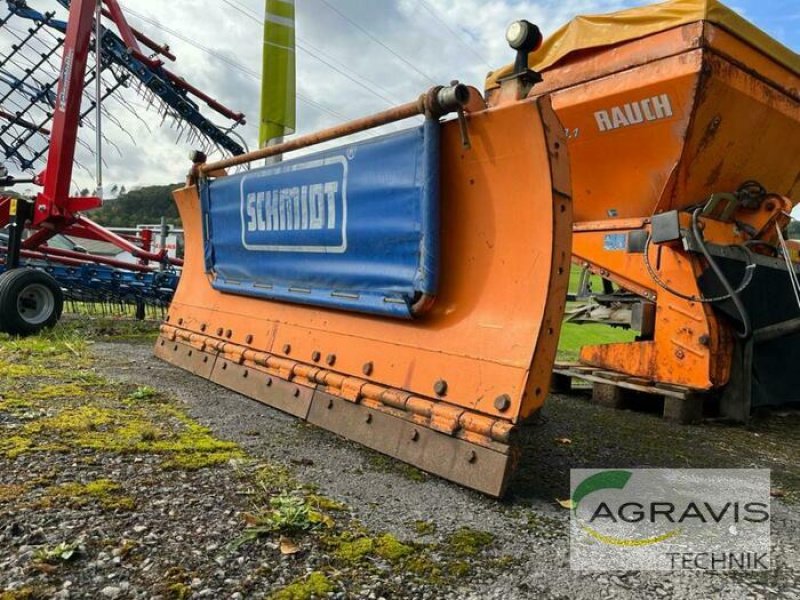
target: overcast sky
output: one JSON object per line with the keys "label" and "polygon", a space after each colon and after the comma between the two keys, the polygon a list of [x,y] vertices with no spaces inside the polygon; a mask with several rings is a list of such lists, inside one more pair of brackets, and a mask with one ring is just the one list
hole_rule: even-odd
{"label": "overcast sky", "polygon": [[[637,0],[297,0],[298,132],[302,133],[382,109],[409,100],[434,83],[446,83],[455,78],[480,87],[487,71],[512,61],[513,57],[504,40],[504,31],[510,21],[524,17],[540,25],[547,34],[577,14],[608,11],[648,3]],[[121,0],[131,23],[158,41],[168,42],[179,59],[171,68],[231,108],[246,113],[250,123],[240,131],[250,146],[256,144],[260,82],[261,24],[264,0]],[[121,153],[106,149],[106,182],[132,186],[179,181],[187,169],[189,145],[176,141],[176,134],[167,127],[159,127],[159,116],[155,112],[143,113],[141,101],[131,98],[149,129],[140,121],[122,112],[118,116],[130,137],[109,126],[108,131]],[[800,45],[800,2],[793,0],[731,0],[730,5],[796,52]],[[92,179],[84,172],[75,172],[78,184],[92,189]],[[47,10],[54,0],[28,0],[32,7]],[[84,151],[81,159],[88,165],[94,164]]]}

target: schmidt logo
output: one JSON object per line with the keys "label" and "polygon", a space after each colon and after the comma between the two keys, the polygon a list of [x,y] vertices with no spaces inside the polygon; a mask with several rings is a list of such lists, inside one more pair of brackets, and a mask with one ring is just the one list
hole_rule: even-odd
{"label": "schmidt logo", "polygon": [[242,243],[245,249],[255,251],[324,253],[344,253],[347,248],[346,226],[347,222],[347,159],[341,155],[327,158],[276,165],[252,175],[245,175],[241,182],[241,207]]}

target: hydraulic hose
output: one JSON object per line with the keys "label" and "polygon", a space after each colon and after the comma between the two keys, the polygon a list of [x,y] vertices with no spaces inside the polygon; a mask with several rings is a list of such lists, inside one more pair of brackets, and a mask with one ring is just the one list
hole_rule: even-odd
{"label": "hydraulic hose", "polygon": [[[708,298],[687,294],[677,291],[659,277],[649,259],[649,251],[653,241],[649,236],[645,244],[644,255],[644,260],[647,271],[653,281],[660,287],[669,293],[675,296],[691,302],[696,302],[706,304],[712,304],[722,302],[731,299],[730,294]],[[736,292],[740,293],[749,286],[752,280],[754,270],[756,266],[751,258],[752,252],[745,246],[739,245],[734,247],[741,249],[748,260],[748,263],[745,274]]]}
{"label": "hydraulic hose", "polygon": [[[702,253],[732,301],[740,315],[743,326],[743,330],[734,332],[738,338],[744,340],[748,340],[752,335],[752,327],[749,315],[739,295],[739,290],[735,290],[732,286],[714,258],[709,252],[699,226],[699,216],[702,212],[702,208],[698,208],[692,214],[692,231]],[[748,265],[747,269],[754,268],[754,265]]]}
{"label": "hydraulic hose", "polygon": [[708,298],[687,294],[677,291],[659,277],[650,261],[649,254],[652,243],[652,239],[649,235],[644,248],[644,262],[649,275],[656,284],[670,294],[688,301],[706,304],[715,304],[728,300],[732,300],[742,318],[744,326],[743,330],[735,334],[742,339],[749,339],[752,335],[751,321],[741,300],[739,294],[751,284],[756,266],[752,256],[752,251],[745,245],[734,246],[743,251],[748,264],[745,269],[745,273],[738,288],[734,289],[722,272],[717,263],[708,250],[699,228],[698,218],[703,209],[701,206],[692,213],[692,230],[704,256],[726,291],[725,295]]}

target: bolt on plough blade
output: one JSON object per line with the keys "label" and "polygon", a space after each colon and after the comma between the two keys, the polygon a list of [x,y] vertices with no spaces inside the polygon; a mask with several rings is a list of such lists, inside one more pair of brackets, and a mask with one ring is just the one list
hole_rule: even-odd
{"label": "bolt on plough blade", "polygon": [[[377,256],[399,245],[396,221],[385,204],[380,208],[389,223],[377,238],[361,227],[382,227],[379,217],[360,223],[358,186],[364,184],[357,160],[364,160],[379,144],[392,144],[396,134],[230,176],[220,175],[210,185],[201,181],[174,192],[187,237],[184,271],[154,351],[160,358],[233,390],[436,475],[493,496],[503,495],[517,459],[514,429],[542,406],[548,391],[568,286],[572,216],[566,147],[548,98],[513,103],[498,110],[472,110],[467,119],[470,145],[465,148],[457,120],[441,123],[438,159],[438,287],[425,314],[402,317],[374,313],[395,308],[372,305],[367,309],[348,309],[310,301],[314,284],[325,286],[325,277],[283,290],[299,294],[296,301],[278,296],[280,284],[247,282],[256,271],[296,264],[299,273],[315,260],[327,261],[324,268],[333,273],[367,244],[365,256]],[[347,163],[340,185],[347,188],[346,223],[347,248],[316,255],[307,246],[298,254],[279,245],[293,243],[290,225],[273,232],[263,225],[259,197],[249,204],[248,186],[284,180],[312,168],[328,168],[338,162]],[[381,194],[369,198],[378,204],[398,189],[391,180]],[[363,278],[370,274],[370,265],[351,264]],[[342,295],[349,302],[358,295]]]}

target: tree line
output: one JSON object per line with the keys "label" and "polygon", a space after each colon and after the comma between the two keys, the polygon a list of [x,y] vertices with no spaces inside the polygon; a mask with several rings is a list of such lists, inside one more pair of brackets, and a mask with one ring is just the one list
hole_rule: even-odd
{"label": "tree line", "polygon": [[166,218],[168,224],[180,227],[180,220],[177,209],[172,197],[172,191],[183,186],[183,184],[169,184],[147,186],[131,190],[120,191],[119,196],[115,199],[105,201],[102,207],[87,213],[88,217],[103,225],[113,227],[133,227],[139,224],[152,224],[159,223],[162,216]]}

